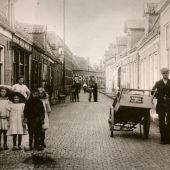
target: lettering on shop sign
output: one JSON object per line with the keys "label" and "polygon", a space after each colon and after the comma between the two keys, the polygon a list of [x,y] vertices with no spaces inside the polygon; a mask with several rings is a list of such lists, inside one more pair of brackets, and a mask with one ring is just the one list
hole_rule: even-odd
{"label": "lettering on shop sign", "polygon": [[130,97],[130,102],[133,103],[143,103],[143,97],[131,96]]}
{"label": "lettering on shop sign", "polygon": [[13,38],[13,42],[17,43],[19,45],[29,51],[33,50],[32,49],[31,45],[30,45],[26,42],[23,40],[22,40],[19,38],[15,36]]}

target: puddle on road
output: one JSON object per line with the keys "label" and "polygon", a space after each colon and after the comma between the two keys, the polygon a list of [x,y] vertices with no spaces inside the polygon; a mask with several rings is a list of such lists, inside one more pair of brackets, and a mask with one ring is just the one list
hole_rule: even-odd
{"label": "puddle on road", "polygon": [[37,154],[33,154],[29,157],[24,160],[23,163],[27,164],[31,164],[38,165],[48,164],[52,165],[52,164],[56,165],[56,161],[50,156],[48,155],[50,154],[44,154],[46,153],[42,154],[36,153]]}

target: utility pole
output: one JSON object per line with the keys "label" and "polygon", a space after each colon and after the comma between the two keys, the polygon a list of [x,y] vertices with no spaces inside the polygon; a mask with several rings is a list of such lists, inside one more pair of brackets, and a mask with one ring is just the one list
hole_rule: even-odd
{"label": "utility pole", "polygon": [[89,77],[90,79],[89,70],[89,55],[88,57],[88,75],[87,73],[88,77],[88,87],[89,85]]}
{"label": "utility pole", "polygon": [[63,93],[65,93],[65,0],[63,0]]}

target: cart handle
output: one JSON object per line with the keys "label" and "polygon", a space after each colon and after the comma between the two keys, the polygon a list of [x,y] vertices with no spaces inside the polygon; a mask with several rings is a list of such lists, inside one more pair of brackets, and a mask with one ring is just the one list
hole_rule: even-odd
{"label": "cart handle", "polygon": [[123,90],[128,90],[141,91],[146,92],[144,91],[153,92],[154,91],[154,95],[153,93],[151,101],[153,105],[153,100],[156,93],[156,90],[151,90],[141,89],[134,89],[126,88],[122,88],[120,91],[120,96],[119,94],[118,99],[119,103],[123,92]]}
{"label": "cart handle", "polygon": [[126,88],[122,88],[121,92],[122,91],[125,90],[129,90],[142,91],[146,91],[151,92],[156,90],[152,90],[142,89],[134,89]]}
{"label": "cart handle", "polygon": [[151,90],[155,92],[154,93],[152,96],[152,100],[151,101],[153,105],[154,103],[153,102],[155,95],[157,91],[158,90]]}

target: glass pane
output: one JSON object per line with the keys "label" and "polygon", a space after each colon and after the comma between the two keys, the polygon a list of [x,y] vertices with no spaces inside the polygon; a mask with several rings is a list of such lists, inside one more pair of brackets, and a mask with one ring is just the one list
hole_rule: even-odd
{"label": "glass pane", "polygon": [[29,65],[29,55],[26,55],[25,58],[25,65]]}
{"label": "glass pane", "polygon": [[0,85],[1,83],[1,77],[2,79],[1,75],[2,65],[0,63]]}
{"label": "glass pane", "polygon": [[24,76],[24,66],[22,64],[20,67],[20,75]]}
{"label": "glass pane", "polygon": [[21,52],[20,55],[20,64],[23,64],[24,66],[24,59],[25,55],[24,57],[24,52]]}
{"label": "glass pane", "polygon": [[19,52],[16,48],[14,51],[14,57],[13,62],[16,63],[18,62],[19,56]]}
{"label": "glass pane", "polygon": [[2,48],[0,46],[0,62],[2,61],[2,57],[1,59],[2,55]]}

